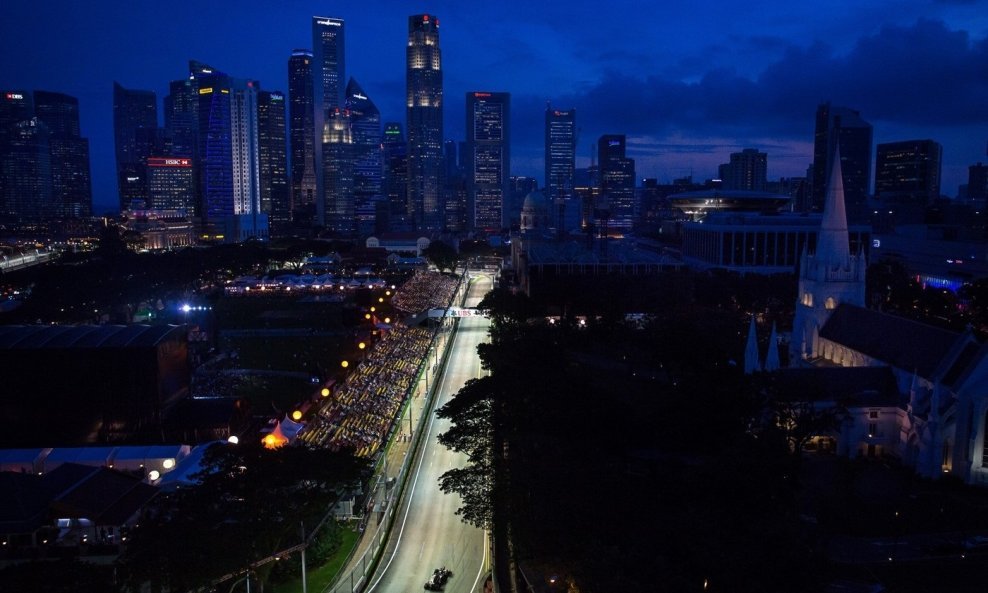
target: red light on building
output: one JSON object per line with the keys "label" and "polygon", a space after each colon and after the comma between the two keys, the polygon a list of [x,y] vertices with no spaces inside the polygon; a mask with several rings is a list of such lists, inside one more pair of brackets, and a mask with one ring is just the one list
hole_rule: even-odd
{"label": "red light on building", "polygon": [[423,22],[425,23],[429,22],[429,15],[423,15]]}
{"label": "red light on building", "polygon": [[492,93],[482,92],[475,92],[474,95],[476,97],[490,97]]}

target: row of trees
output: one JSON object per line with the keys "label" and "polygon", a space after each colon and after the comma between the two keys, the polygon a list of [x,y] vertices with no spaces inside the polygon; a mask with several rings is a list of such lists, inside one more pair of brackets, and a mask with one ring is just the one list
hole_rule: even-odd
{"label": "row of trees", "polygon": [[[491,343],[480,346],[480,359],[490,375],[471,381],[437,413],[453,422],[439,442],[468,456],[467,466],[445,473],[440,488],[462,496],[461,517],[470,523],[493,530],[495,542],[511,540],[516,560],[549,574],[561,575],[585,592],[691,590],[778,591],[805,590],[819,579],[820,565],[798,522],[796,502],[800,409],[768,405],[766,387],[743,375],[732,360],[744,318],[732,311],[686,306],[672,308],[638,331],[620,323],[548,324],[526,322],[533,304],[506,291],[494,291],[480,306],[492,311]],[[495,558],[495,565],[507,566],[506,557]]]}

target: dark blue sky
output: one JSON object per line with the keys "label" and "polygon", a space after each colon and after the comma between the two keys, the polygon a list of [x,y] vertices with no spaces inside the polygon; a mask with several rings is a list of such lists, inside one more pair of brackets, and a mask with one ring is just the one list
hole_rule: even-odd
{"label": "dark blue sky", "polygon": [[568,3],[551,0],[472,2],[462,0],[429,2],[381,1],[337,3],[210,0],[206,2],[10,0],[0,3],[0,88],[61,91],[79,97],[83,132],[90,141],[96,207],[116,205],[112,129],[112,83],[157,91],[160,105],[169,81],[185,76],[187,59],[198,59],[238,77],[259,79],[265,89],[287,91],[287,61],[292,48],[311,48],[311,15],[342,17],[346,22],[347,75],[356,77],[386,119],[404,122],[404,54],[408,15],[427,11],[440,17],[445,85],[446,137],[463,138],[464,94],[472,89],[512,92],[512,174],[542,177],[542,120],[545,101],[578,111],[580,165],[588,164],[591,144],[602,133],[626,133],[639,177],[711,177],[733,151],[753,146],[769,153],[769,178],[804,174],[811,160],[814,109],[823,100],[855,108],[875,127],[875,143],[929,137],[944,144],[944,193],[952,196],[966,179],[968,164],[988,161],[988,7],[983,0],[783,0],[660,2],[625,0]]}

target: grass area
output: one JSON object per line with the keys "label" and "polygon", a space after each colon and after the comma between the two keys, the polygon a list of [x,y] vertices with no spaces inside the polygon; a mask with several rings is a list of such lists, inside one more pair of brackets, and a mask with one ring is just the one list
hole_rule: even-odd
{"label": "grass area", "polygon": [[[344,526],[341,530],[342,541],[338,550],[328,562],[320,567],[309,568],[307,587],[309,591],[319,592],[324,590],[336,577],[356,545],[360,534],[355,521]],[[271,590],[275,593],[298,593],[302,590],[301,577],[286,582],[271,585]]]}

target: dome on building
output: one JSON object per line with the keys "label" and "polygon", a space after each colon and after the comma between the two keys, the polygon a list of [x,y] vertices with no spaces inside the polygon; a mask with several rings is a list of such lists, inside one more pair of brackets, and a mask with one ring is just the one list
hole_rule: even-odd
{"label": "dome on building", "polygon": [[520,226],[521,232],[542,231],[548,229],[548,210],[547,201],[544,195],[538,191],[533,191],[526,195],[522,205]]}
{"label": "dome on building", "polygon": [[525,196],[522,207],[522,210],[528,210],[532,211],[543,210],[547,209],[547,201],[543,193],[539,191],[532,191]]}

